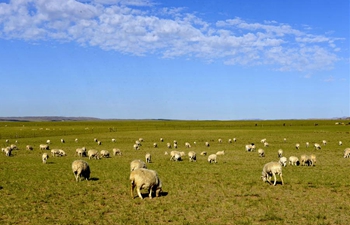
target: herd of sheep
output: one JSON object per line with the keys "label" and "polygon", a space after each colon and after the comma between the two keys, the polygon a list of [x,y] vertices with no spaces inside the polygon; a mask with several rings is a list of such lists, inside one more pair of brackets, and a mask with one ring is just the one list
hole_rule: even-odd
{"label": "herd of sheep", "polygon": [[[162,189],[162,183],[156,171],[147,168],[147,164],[152,162],[150,153],[146,153],[145,158],[145,162],[139,159],[133,160],[130,164],[130,170],[131,196],[134,197],[134,189],[136,188],[138,196],[142,199],[141,189],[148,190],[149,199],[154,195],[160,196]],[[316,166],[316,154],[309,155],[303,154],[299,158],[294,155],[287,157],[283,156],[283,149],[278,149],[277,154],[276,161],[268,162],[263,166],[261,177],[263,181],[272,185],[271,178],[274,177],[273,185],[277,185],[276,176],[277,174],[280,178],[282,185],[284,184],[282,173],[282,168],[287,166],[287,164],[294,166]],[[171,149],[170,156],[170,161],[182,161],[187,154],[189,162],[197,162],[197,157],[196,152],[192,150],[187,152],[177,150],[178,146],[178,142],[174,139],[173,143],[166,143],[166,148]],[[88,163],[81,159],[77,159],[72,164],[72,170],[76,181],[83,179],[89,180],[91,171]],[[108,150],[102,150],[100,151],[93,149],[88,150],[84,147],[76,148],[75,155],[80,158],[87,157],[89,160],[94,159],[109,158],[111,156]],[[45,144],[39,144],[39,150],[50,150],[52,157],[62,157],[67,155],[65,151],[61,149],[50,149],[51,140],[47,140]],[[208,155],[207,159],[208,163],[218,163],[218,156],[222,158],[225,154],[224,150]],[[16,144],[12,144],[2,149],[6,156],[11,156],[11,151],[18,149]],[[133,150],[140,150],[144,141],[140,137],[133,145]],[[244,146],[247,152],[255,152],[256,146],[253,142]],[[41,156],[42,163],[46,164],[49,158],[49,154],[45,151]],[[121,150],[117,148],[112,149],[113,156],[122,156]],[[259,157],[264,158],[266,155],[264,149],[260,148],[257,151]],[[344,149],[344,158],[350,158],[350,148]],[[270,148],[270,146],[265,138],[260,141],[265,148]],[[188,141],[183,145],[187,150],[193,147]],[[319,150],[322,148],[320,144],[314,143],[313,145],[315,150]],[[205,142],[202,148],[210,148],[210,142]],[[300,143],[295,143],[295,150],[300,150]],[[228,143],[237,142],[236,138],[228,139]],[[26,150],[34,150],[33,146],[27,145]],[[103,143],[95,138],[94,140],[99,146]],[[199,154],[206,157],[207,151],[203,151]],[[153,147],[158,149],[159,144],[154,142]],[[304,143],[307,149],[310,146],[309,142]],[[322,141],[323,146],[327,145],[327,140]],[[61,143],[65,143],[65,139],[60,139]],[[222,143],[223,139],[218,139],[218,143]],[[166,150],[164,155],[170,154]],[[193,145],[196,146],[197,142],[193,142]],[[160,142],[165,141],[161,137]],[[111,142],[117,142],[113,138]],[[342,145],[341,140],[337,144]],[[10,143],[7,139],[5,143]],[[74,142],[78,142],[77,138]],[[283,141],[286,142],[286,137]]]}

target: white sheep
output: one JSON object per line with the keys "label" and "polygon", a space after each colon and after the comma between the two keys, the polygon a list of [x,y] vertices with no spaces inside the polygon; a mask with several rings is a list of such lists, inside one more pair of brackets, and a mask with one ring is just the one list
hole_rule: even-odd
{"label": "white sheep", "polygon": [[217,163],[217,155],[216,154],[212,154],[208,156],[208,162],[210,163],[214,163],[212,162]]}
{"label": "white sheep", "polygon": [[232,139],[228,139],[228,143],[232,143]]}
{"label": "white sheep", "polygon": [[340,147],[342,145],[342,141],[339,141],[338,144]]}
{"label": "white sheep", "polygon": [[48,140],[45,142],[49,145],[52,143],[50,142],[52,141]]}
{"label": "white sheep", "polygon": [[173,146],[176,150],[178,146],[178,144],[176,143],[174,143]]}
{"label": "white sheep", "polygon": [[109,158],[110,156],[110,154],[108,150],[101,150],[100,152],[100,156],[105,158]]}
{"label": "white sheep", "polygon": [[133,160],[130,164],[130,170],[133,171],[140,168],[144,168],[147,169],[146,163],[141,160],[137,159],[135,160]]}
{"label": "white sheep", "polygon": [[160,138],[160,142],[163,142],[165,140],[162,138]]}
{"label": "white sheep", "polygon": [[207,155],[207,152],[205,151],[203,151],[199,154],[204,156]]}
{"label": "white sheep", "polygon": [[287,158],[286,157],[282,157],[279,159],[279,163],[283,166],[286,167],[287,165]]}
{"label": "white sheep", "polygon": [[300,144],[298,143],[296,143],[295,147],[298,151],[300,148]]}
{"label": "white sheep", "polygon": [[140,148],[138,144],[134,144],[133,146],[134,150],[140,150]]}
{"label": "white sheep", "polygon": [[168,152],[166,151],[165,150],[164,155],[168,155]]}
{"label": "white sheep", "polygon": [[33,150],[34,149],[33,146],[29,145],[26,145],[26,150]]}
{"label": "white sheep", "polygon": [[310,144],[308,143],[310,142],[306,142],[306,148],[308,148]]}
{"label": "white sheep", "polygon": [[189,151],[191,152],[188,152],[189,161],[192,162],[196,162],[196,153],[193,151]]}
{"label": "white sheep", "polygon": [[59,149],[52,149],[51,152],[52,156],[60,156]]}
{"label": "white sheep", "polygon": [[112,138],[111,140],[112,142],[116,142],[116,139]]}
{"label": "white sheep", "polygon": [[350,156],[350,148],[346,148],[344,151],[344,158],[349,158]]}
{"label": "white sheep", "polygon": [[310,156],[303,154],[302,156],[301,154],[300,161],[300,162],[302,166],[308,165],[306,166],[312,166],[313,163],[310,157]]}
{"label": "white sheep", "polygon": [[181,158],[181,153],[178,151],[171,151],[170,153],[171,157],[170,160],[179,161],[183,160]]}
{"label": "white sheep", "polygon": [[88,151],[88,156],[90,160],[92,158],[96,159],[100,159],[100,156],[98,151],[93,149],[89,150]]}
{"label": "white sheep", "polygon": [[236,142],[238,140],[235,138],[233,138],[233,141]]}
{"label": "white sheep", "polygon": [[205,146],[207,147],[211,147],[210,146],[209,142],[205,142]]}
{"label": "white sheep", "polygon": [[48,160],[49,156],[47,153],[43,153],[42,158],[42,162],[46,164],[47,160]]}
{"label": "white sheep", "polygon": [[283,186],[283,184],[284,184],[282,176],[282,167],[279,162],[270,162],[265,164],[262,171],[262,175],[261,177],[264,182],[266,182],[266,181],[270,184],[272,184],[270,180],[273,174],[274,178],[274,187],[276,184],[276,175],[277,173],[280,177]]}
{"label": "white sheep", "polygon": [[40,144],[39,146],[40,150],[49,150],[49,145],[47,144]]}
{"label": "white sheep", "polygon": [[250,143],[252,144],[245,145],[245,146],[246,151],[250,152],[248,151],[254,151],[255,149],[255,144],[254,143]]}
{"label": "white sheep", "polygon": [[265,157],[265,153],[263,149],[259,148],[261,149],[258,149],[258,153],[260,157]]}
{"label": "white sheep", "polygon": [[315,166],[316,162],[316,155],[312,154],[311,153],[310,157],[312,164],[312,166]]}
{"label": "white sheep", "polygon": [[158,147],[157,143],[153,143],[153,147],[156,148]]}
{"label": "white sheep", "polygon": [[97,141],[98,146],[99,145],[102,145],[102,142],[101,141]]}
{"label": "white sheep", "polygon": [[278,157],[281,158],[283,154],[283,150],[281,149],[279,149],[278,152]]}
{"label": "white sheep", "polygon": [[267,139],[265,137],[263,140],[262,138],[260,142],[262,143],[265,143]]}
{"label": "white sheep", "polygon": [[76,154],[81,157],[86,156],[86,148],[84,147],[80,148],[77,148],[76,150]]}
{"label": "white sheep", "polygon": [[11,156],[12,152],[12,149],[9,147],[5,147],[7,148],[3,148],[2,150],[5,154],[7,156]]}
{"label": "white sheep", "polygon": [[75,142],[78,143],[78,138],[77,139],[76,137]]}
{"label": "white sheep", "polygon": [[171,147],[171,143],[168,142],[167,144],[167,148],[171,149],[172,145]]}
{"label": "white sheep", "polygon": [[186,148],[191,148],[191,146],[189,142],[186,142],[185,145]]}
{"label": "white sheep", "polygon": [[289,159],[289,165],[294,165],[298,166],[300,163],[298,157],[294,156],[290,156]]}
{"label": "white sheep", "polygon": [[326,145],[328,143],[326,142],[328,141],[324,140],[322,141],[323,145]]}
{"label": "white sheep", "polygon": [[85,180],[89,180],[90,176],[90,168],[87,162],[86,162],[82,160],[74,160],[72,164],[72,170],[76,180],[76,182],[80,181],[82,176]]}
{"label": "white sheep", "polygon": [[146,153],[145,157],[146,163],[151,163],[151,154],[150,153]]}
{"label": "white sheep", "polygon": [[140,168],[135,170],[130,173],[131,189],[131,195],[133,199],[134,197],[134,190],[136,186],[137,193],[140,198],[143,199],[141,192],[142,188],[147,190],[149,194],[149,198],[152,199],[152,195],[154,191],[157,198],[158,197],[159,197],[162,191],[162,184],[156,171],[143,168]]}
{"label": "white sheep", "polygon": [[139,141],[142,142],[144,141],[143,138],[139,138]]}
{"label": "white sheep", "polygon": [[219,143],[222,143],[222,139],[220,137],[218,140]]}
{"label": "white sheep", "polygon": [[223,150],[224,151],[219,151],[215,154],[218,155],[225,155],[225,151]]}
{"label": "white sheep", "polygon": [[65,140],[63,139],[61,139],[61,143],[65,143]]}
{"label": "white sheep", "polygon": [[317,143],[314,143],[314,149],[316,149],[320,150],[321,149],[321,145]]}
{"label": "white sheep", "polygon": [[16,145],[15,144],[11,144],[10,146],[11,150],[17,150],[18,149]]}
{"label": "white sheep", "polygon": [[114,156],[119,155],[121,156],[122,154],[121,150],[117,148],[113,148],[112,152],[113,150],[113,154]]}
{"label": "white sheep", "polygon": [[269,143],[268,142],[264,142],[264,147],[269,147]]}

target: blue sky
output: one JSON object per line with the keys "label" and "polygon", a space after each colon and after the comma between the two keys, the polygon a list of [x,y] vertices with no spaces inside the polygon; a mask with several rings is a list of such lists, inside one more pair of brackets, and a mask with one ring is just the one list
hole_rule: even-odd
{"label": "blue sky", "polygon": [[237,120],[246,119],[291,119],[328,118],[350,116],[349,37],[349,1],[307,0],[268,0],[207,1],[103,0],[15,0],[17,1],[0,1],[0,94],[1,104],[0,117],[13,116],[83,116],[103,118],[134,119]]}

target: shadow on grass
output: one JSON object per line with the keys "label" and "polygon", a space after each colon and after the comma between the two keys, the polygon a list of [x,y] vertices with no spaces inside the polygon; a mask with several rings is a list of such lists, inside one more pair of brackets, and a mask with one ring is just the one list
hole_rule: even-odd
{"label": "shadow on grass", "polygon": [[56,164],[53,162],[46,162],[46,164]]}
{"label": "shadow on grass", "polygon": [[93,181],[98,181],[99,179],[100,178],[93,177],[88,180]]}
{"label": "shadow on grass", "polygon": [[2,188],[4,187],[0,186],[0,190],[4,189]]}

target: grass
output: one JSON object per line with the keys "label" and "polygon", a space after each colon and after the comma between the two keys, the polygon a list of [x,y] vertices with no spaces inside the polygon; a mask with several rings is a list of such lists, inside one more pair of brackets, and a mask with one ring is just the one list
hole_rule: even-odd
{"label": "grass", "polygon": [[[310,120],[294,121],[102,121],[80,122],[0,122],[0,146],[5,147],[17,140],[19,149],[14,151],[12,157],[0,156],[0,224],[184,224],[347,224],[350,218],[348,212],[350,208],[348,202],[350,185],[348,180],[349,160],[343,158],[343,150],[350,146],[349,126],[336,125],[334,120],[326,120],[314,121]],[[153,163],[148,164],[148,168],[156,170],[162,180],[164,193],[162,197],[140,200],[134,193],[135,199],[130,197],[129,169],[130,162],[134,159],[144,160],[144,156],[147,152],[151,153]],[[277,151],[282,148],[285,156],[315,153],[317,157],[316,167],[297,167],[287,166],[283,170],[284,185],[271,186],[261,181],[260,176],[263,165],[270,161],[277,161]],[[90,181],[75,182],[70,163],[79,157],[74,155],[75,149],[83,146],[100,150],[105,149],[112,152],[112,148],[120,148],[124,155],[100,160],[83,159],[89,163],[92,172]],[[193,151],[197,152],[197,162],[190,163],[187,158],[180,162],[171,162],[164,152],[169,151],[166,147],[166,142],[178,141],[180,151],[189,151],[183,144],[190,141]],[[45,143],[48,138],[52,141],[50,148],[61,148],[67,152],[67,157],[50,157],[47,164],[41,163],[41,155],[44,151],[39,150],[39,144]],[[208,164],[206,157],[198,155],[202,151],[214,153],[225,149],[225,156],[218,156],[218,164]],[[252,141],[266,152],[266,158],[259,158],[257,152],[246,152],[244,146]],[[305,141],[321,143],[324,138],[328,144],[320,150],[305,147]],[[136,151],[132,148],[134,141],[141,137],[144,139],[140,150]],[[265,148],[260,142],[265,137],[271,146]],[[33,151],[24,150],[27,143],[35,147]],[[95,137],[103,142],[101,146],[92,141]],[[237,137],[237,142],[230,144],[226,140]],[[296,150],[294,146],[297,142],[301,144],[301,150]],[[205,140],[211,143],[209,148],[204,146]],[[159,147],[153,149],[153,142],[157,142]],[[343,146],[338,146],[338,140],[343,140]],[[159,137],[164,138],[164,143],[160,143]],[[65,139],[67,143],[60,143],[61,138]],[[224,141],[220,144],[216,141],[220,138]],[[116,139],[116,143],[111,142],[112,137]],[[78,143],[73,141],[78,137]]]}

